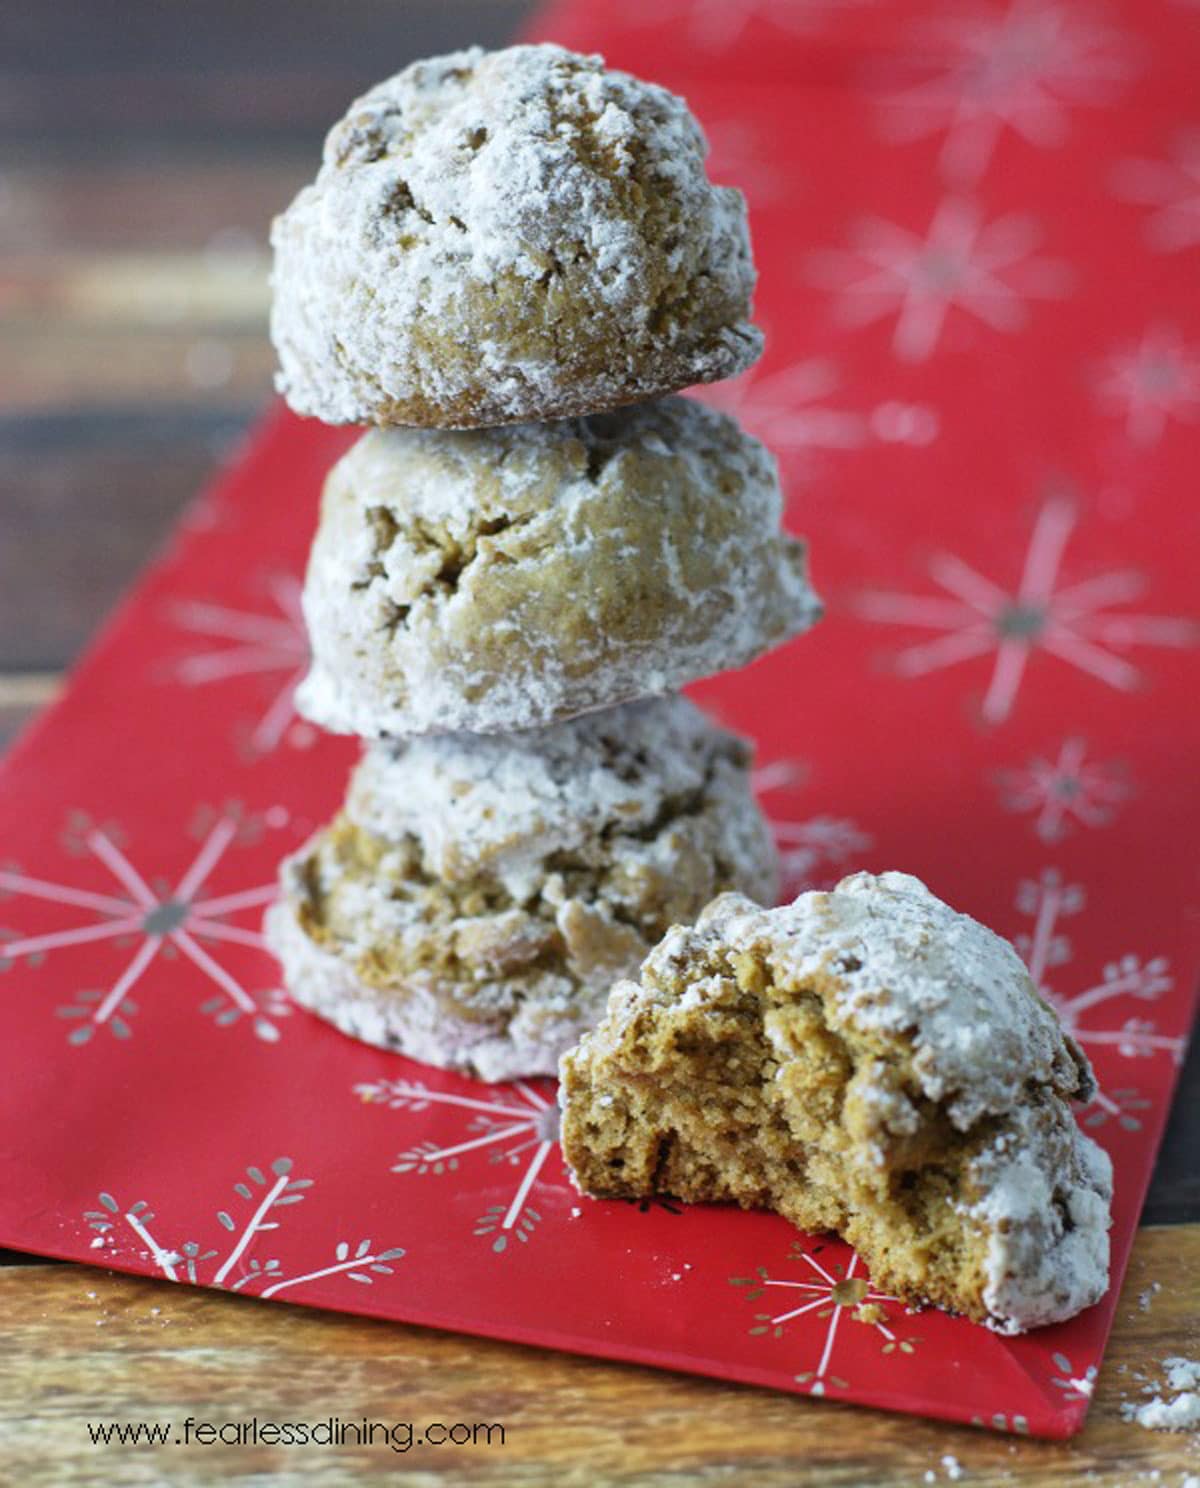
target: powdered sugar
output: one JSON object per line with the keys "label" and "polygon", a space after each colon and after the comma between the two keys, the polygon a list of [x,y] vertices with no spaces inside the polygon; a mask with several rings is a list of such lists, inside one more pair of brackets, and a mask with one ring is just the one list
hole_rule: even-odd
{"label": "powdered sugar", "polygon": [[728,418],[681,397],[589,419],[471,431],[395,430],[371,432],[356,444],[330,474],[303,598],[315,662],[296,699],[301,712],[326,728],[368,736],[523,729],[676,688],[693,679],[739,665],[815,622],[821,607],[806,578],[803,545],[778,531],[782,504],[775,461]]}
{"label": "powdered sugar", "polygon": [[[1171,1356],[1162,1361],[1166,1390],[1173,1393],[1173,1398],[1165,1398],[1165,1394],[1155,1394],[1153,1399],[1140,1405],[1130,1402],[1121,1406],[1124,1417],[1147,1429],[1170,1431],[1200,1431],[1200,1362],[1179,1356]],[[1153,1386],[1146,1386],[1147,1393],[1152,1392]]]}
{"label": "powdered sugar", "polygon": [[990,1149],[972,1164],[971,1177],[985,1196],[965,1210],[970,1221],[986,1229],[988,1239],[983,1298],[998,1333],[1014,1333],[1068,1317],[1099,1300],[1107,1289],[1112,1166],[1107,1154],[1079,1130],[1064,1103],[1049,1095],[1042,1106],[1030,1101],[1015,1107],[1006,1122],[1002,1151]]}
{"label": "powdered sugar", "polygon": [[588,411],[735,374],[757,357],[762,339],[745,321],[753,280],[742,195],[706,180],[704,135],[682,101],[662,89],[553,46],[521,46],[490,54],[476,48],[417,63],[359,98],[327,138],[321,172],[275,223],[273,336],[282,362],[279,386],[294,408],[332,422],[387,421],[465,426]]}
{"label": "powdered sugar", "polygon": [[[680,698],[639,704],[546,731],[503,737],[442,736],[406,746],[370,748],[349,788],[349,825],[319,835],[282,865],[283,898],[266,916],[265,932],[295,999],[358,1038],[490,1079],[555,1072],[558,1055],[597,1019],[613,978],[632,970],[671,917],[692,917],[719,887],[732,883],[766,896],[776,889],[775,855],[769,832],[750,790],[748,749]],[[365,848],[356,845],[354,827],[368,836]]]}
{"label": "powdered sugar", "polygon": [[769,855],[762,818],[745,810],[749,749],[719,730],[690,702],[677,696],[630,704],[518,736],[452,734],[369,746],[354,776],[345,808],[352,821],[393,840],[408,832],[419,841],[425,868],[441,879],[464,879],[488,871],[519,901],[528,897],[546,877],[548,857],[585,851],[600,832],[637,836],[680,809],[686,798],[716,793],[728,809],[729,835],[723,849],[743,881],[762,880],[761,864]]}
{"label": "powdered sugar", "polygon": [[577,997],[571,1005],[560,995],[557,1015],[542,996],[513,1002],[508,1016],[457,1016],[444,991],[431,977],[413,979],[406,987],[403,1000],[364,983],[347,960],[315,943],[302,929],[291,905],[282,900],[268,910],[264,923],[266,941],[283,966],[286,984],[301,1005],[320,1015],[347,1035],[438,1067],[465,1070],[489,1082],[554,1072],[560,1051],[584,1030],[595,1014],[594,1000],[603,994]]}
{"label": "powdered sugar", "polygon": [[[981,1309],[995,1332],[1016,1333],[1072,1316],[1101,1298],[1107,1288],[1112,1167],[1107,1155],[1078,1129],[1066,1098],[1092,1089],[1090,1068],[1039,997],[1013,948],[977,922],[954,912],[908,874],[861,874],[845,879],[831,893],[811,892],[776,910],[763,910],[739,895],[724,895],[707,908],[693,929],[674,927],[643,962],[641,983],[621,982],[611,992],[605,1019],[579,1048],[602,1062],[634,1023],[648,1016],[670,1020],[721,1001],[741,955],[766,972],[784,1010],[789,992],[821,998],[823,1023],[855,1059],[843,1102],[843,1125],[855,1135],[848,1159],[886,1172],[890,1150],[903,1147],[932,1117],[922,1097],[965,1135],[957,1214],[982,1253]],[[779,1060],[770,1097],[787,1103],[794,1032],[788,1018],[766,1011],[761,1032]]]}
{"label": "powdered sugar", "polygon": [[833,891],[801,894],[792,904],[767,913],[731,895],[714,903],[697,924],[699,933],[740,950],[762,945],[777,974],[798,981],[823,972],[837,979],[838,991],[830,1009],[831,1025],[887,1032],[913,1051],[913,1071],[923,1095],[945,1105],[951,1120],[964,1131],[987,1113],[1003,1114],[1019,1102],[1025,1083],[1032,1081],[1085,1099],[1093,1087],[1090,1066],[1036,992],[1025,967],[1010,944],[971,918],[955,912],[912,876],[891,871],[878,877],[863,873],[842,880]]}

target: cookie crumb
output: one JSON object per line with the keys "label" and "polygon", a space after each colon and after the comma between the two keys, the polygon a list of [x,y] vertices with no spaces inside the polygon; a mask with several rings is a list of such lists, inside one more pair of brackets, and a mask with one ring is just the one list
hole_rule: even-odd
{"label": "cookie crumb", "polygon": [[1155,1281],[1138,1295],[1138,1304],[1139,1310],[1144,1313],[1149,1310],[1153,1299],[1161,1289],[1161,1283]]}
{"label": "cookie crumb", "polygon": [[852,1315],[855,1321],[869,1325],[880,1325],[886,1320],[886,1311],[876,1303],[863,1302],[857,1306]]}

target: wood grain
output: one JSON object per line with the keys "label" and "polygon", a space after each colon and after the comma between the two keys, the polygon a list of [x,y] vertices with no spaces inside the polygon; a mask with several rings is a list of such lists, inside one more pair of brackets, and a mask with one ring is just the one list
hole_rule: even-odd
{"label": "wood grain", "polygon": [[[1149,1432],[1121,1419],[1121,1400],[1139,1398],[1138,1374],[1160,1380],[1163,1356],[1200,1350],[1200,1226],[1142,1231],[1120,1305],[1118,1324],[1085,1432],[1071,1444],[1041,1443],[705,1380],[248,1300],[66,1266],[0,1272],[0,1469],[23,1483],[283,1481],[333,1485],[387,1478],[414,1484],[542,1485],[751,1484],[756,1488],[923,1483],[948,1480],[943,1458],[953,1455],[970,1485],[1129,1485],[1155,1470],[1171,1488],[1200,1466],[1198,1443],[1188,1436]],[[504,1445],[416,1446],[403,1457],[382,1445],[358,1448],[230,1446],[92,1447],[85,1421],[245,1421],[254,1416],[279,1421],[351,1420],[501,1423]],[[1156,1280],[1161,1286],[1144,1311],[1137,1299]]]}

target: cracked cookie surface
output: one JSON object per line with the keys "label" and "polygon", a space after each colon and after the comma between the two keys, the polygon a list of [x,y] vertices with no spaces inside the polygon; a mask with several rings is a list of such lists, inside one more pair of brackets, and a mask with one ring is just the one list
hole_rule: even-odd
{"label": "cracked cookie surface", "polygon": [[708,182],[704,135],[682,100],[663,89],[554,46],[539,44],[486,53],[476,48],[416,63],[359,98],[329,134],[319,175],[274,223],[272,336],[281,361],[277,385],[295,411],[330,422],[466,427],[578,415],[736,375],[761,354],[762,336],[748,321],[754,277],[742,193]]}
{"label": "cracked cookie surface", "polygon": [[325,728],[372,737],[458,730],[485,732],[530,728],[642,696],[667,693],[692,680],[740,665],[812,624],[821,610],[807,579],[805,544],[780,531],[781,497],[774,459],[730,419],[688,399],[673,398],[586,419],[473,431],[375,430],[365,435],[330,472],[303,595],[313,651],[313,668],[296,695],[299,710]]}
{"label": "cracked cookie surface", "polygon": [[1097,1301],[1107,1288],[1111,1163],[1075,1123],[1069,1102],[1090,1097],[1095,1085],[1086,1059],[1039,996],[1013,947],[965,915],[957,914],[908,874],[857,875],[769,912],[732,893],[710,904],[693,929],[675,926],[642,964],[640,979],[615,986],[602,1021],[562,1060],[563,1152],[581,1191],[598,1196],[642,1197],[656,1193],[775,1209],[805,1230],[837,1232],[859,1251],[877,1287],[914,1304],[937,1304],[1010,1334],[1066,1318]]}
{"label": "cracked cookie surface", "polygon": [[554,1072],[558,1057],[599,1014],[612,981],[630,972],[673,921],[695,915],[714,894],[732,888],[770,898],[776,890],[775,850],[749,784],[750,750],[744,741],[715,727],[687,700],[673,697],[632,704],[532,733],[505,737],[454,735],[369,746],[355,773],[343,813],[282,867],[283,897],[267,914],[266,931],[293,997],[355,1037],[490,1080]]}

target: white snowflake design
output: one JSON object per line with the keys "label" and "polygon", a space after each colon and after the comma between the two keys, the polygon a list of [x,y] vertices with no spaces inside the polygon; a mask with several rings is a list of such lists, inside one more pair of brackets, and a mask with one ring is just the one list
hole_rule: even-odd
{"label": "white snowflake design", "polygon": [[1051,1378],[1051,1385],[1062,1392],[1063,1402],[1079,1402],[1091,1400],[1098,1373],[1098,1366],[1094,1364],[1088,1366],[1082,1371],[1075,1370],[1070,1359],[1059,1351],[1052,1354],[1052,1360],[1056,1368],[1060,1371],[1059,1375]]}
{"label": "white snowflake design", "polygon": [[765,765],[755,766],[751,773],[751,785],[755,793],[761,795],[780,789],[795,789],[806,784],[810,776],[810,768],[805,761],[788,757],[781,757]]}
{"label": "white snowflake design", "polygon": [[895,315],[892,349],[898,359],[912,364],[927,361],[935,352],[953,308],[972,316],[996,332],[1018,332],[1027,322],[1026,298],[1055,298],[1068,292],[1069,278],[1065,265],[1033,254],[1042,234],[1029,217],[1012,214],[985,223],[975,202],[950,196],[937,207],[925,237],[880,218],[863,219],[852,229],[849,250],[820,252],[810,257],[811,281],[838,294],[843,320],[858,328]]}
{"label": "white snowflake design", "polygon": [[[290,1157],[277,1157],[266,1171],[254,1164],[245,1169],[245,1178],[232,1186],[239,1205],[217,1211],[216,1220],[230,1236],[229,1249],[224,1255],[191,1239],[174,1246],[163,1246],[151,1230],[157,1218],[144,1199],[124,1206],[109,1191],[98,1193],[98,1208],[84,1211],[84,1220],[97,1236],[92,1245],[101,1261],[117,1257],[125,1229],[134,1236],[143,1259],[151,1259],[157,1271],[168,1281],[211,1286],[237,1292],[245,1290],[265,1299],[306,1283],[340,1273],[360,1285],[371,1285],[375,1277],[393,1275],[392,1262],[406,1255],[400,1246],[376,1250],[369,1239],[336,1241],[330,1262],[297,1275],[285,1276],[278,1258],[259,1259],[248,1254],[259,1236],[281,1228],[277,1210],[306,1200],[314,1180],[292,1176],[294,1165]],[[241,1207],[244,1217],[238,1220],[230,1210]]]}
{"label": "white snowflake design", "polygon": [[1146,587],[1140,574],[1126,570],[1109,572],[1059,588],[1059,574],[1066,546],[1078,518],[1072,501],[1054,496],[1040,507],[1016,589],[1003,588],[955,555],[937,554],[928,563],[928,573],[944,594],[933,596],[877,592],[863,596],[856,607],[865,620],[944,632],[936,639],[901,650],[892,665],[900,677],[919,677],[977,657],[995,654],[992,674],[980,708],[983,721],[992,725],[1004,722],[1013,712],[1032,653],[1041,650],[1114,689],[1132,692],[1143,680],[1135,665],[1115,652],[1134,645],[1189,647],[1200,637],[1200,626],[1189,620],[1111,609],[1136,599]]}
{"label": "white snowflake design", "polygon": [[1145,237],[1151,248],[1163,252],[1178,251],[1200,244],[1200,128],[1192,128],[1177,137],[1170,161],[1135,159],[1120,162],[1113,174],[1113,187],[1119,197],[1154,209],[1145,223]]}
{"label": "white snowflake design", "polygon": [[1000,771],[997,776],[1003,808],[1014,813],[1032,814],[1034,834],[1043,842],[1055,843],[1067,836],[1073,825],[1096,829],[1110,824],[1116,817],[1116,808],[1129,798],[1131,790],[1126,770],[1114,762],[1103,763],[1088,759],[1086,740],[1071,737],[1063,742],[1055,756],[1041,755],[1031,758],[1023,769]]}
{"label": "white snowflake design", "polygon": [[624,17],[628,25],[655,25],[668,18],[679,22],[683,33],[691,44],[707,50],[722,51],[737,42],[753,18],[759,17],[788,32],[801,35],[817,32],[832,14],[875,4],[875,0],[621,0]]}
{"label": "white snowflake design", "polygon": [[[1087,898],[1082,885],[1066,883],[1057,869],[1045,869],[1037,878],[1020,881],[1016,897],[1017,911],[1033,922],[1028,932],[1016,936],[1014,944],[1026,962],[1034,984],[1055,1009],[1065,1029],[1084,1047],[1112,1049],[1124,1058],[1149,1057],[1166,1051],[1177,1062],[1182,1058],[1184,1039],[1158,1033],[1153,1023],[1137,1016],[1126,1018],[1119,1026],[1107,1020],[1092,1022],[1093,1011],[1129,998],[1151,1004],[1174,985],[1167,960],[1159,955],[1146,960],[1129,953],[1103,966],[1100,979],[1080,992],[1068,994],[1056,990],[1049,982],[1051,972],[1073,960],[1073,948],[1069,936],[1061,929],[1061,922],[1083,910]],[[1112,1116],[1120,1116],[1120,1104],[1107,1095],[1098,1107]]]}
{"label": "white snowflake design", "polygon": [[873,441],[916,446],[928,445],[938,435],[939,419],[936,411],[924,405],[912,405],[889,401],[864,412],[831,405],[828,400],[835,395],[840,382],[835,368],[826,360],[808,359],[768,374],[761,373],[761,362],[735,378],[708,386],[696,394],[702,401],[734,417],[779,456],[810,456],[819,451],[834,452],[859,450]]}
{"label": "white snowflake design", "polygon": [[299,747],[308,747],[316,738],[315,729],[296,718],[293,706],[294,690],[307,671],[310,660],[309,641],[301,606],[302,583],[293,575],[280,574],[269,577],[266,586],[276,612],[267,614],[243,611],[201,601],[185,601],[172,606],[172,618],[181,628],[210,640],[216,646],[181,658],[174,668],[175,679],[189,687],[202,686],[252,674],[283,675],[266,708],[250,730],[245,746],[252,757],[271,753],[286,740]]}
{"label": "white snowflake design", "polygon": [[559,1139],[559,1112],[553,1094],[536,1088],[532,1083],[520,1079],[507,1087],[493,1087],[486,1099],[430,1089],[419,1081],[386,1079],[353,1087],[363,1102],[385,1105],[392,1110],[418,1113],[436,1105],[464,1112],[463,1139],[446,1144],[425,1140],[400,1153],[392,1169],[394,1173],[441,1176],[456,1171],[463,1156],[486,1152],[489,1163],[506,1165],[520,1173],[508,1203],[491,1206],[475,1220],[474,1236],[490,1239],[490,1251],[498,1256],[507,1250],[511,1239],[528,1243],[543,1217],[528,1199]]}
{"label": "white snowflake design", "polygon": [[1125,432],[1131,441],[1144,445],[1157,444],[1171,419],[1194,424],[1200,405],[1200,356],[1196,349],[1185,344],[1177,329],[1160,326],[1146,331],[1138,345],[1112,353],[1100,371],[1095,393],[1102,408],[1124,420]]}
{"label": "white snowflake design", "polygon": [[[820,815],[805,819],[789,819],[767,812],[779,852],[783,895],[785,902],[805,888],[831,887],[853,862],[873,846],[873,838],[852,820],[828,815]],[[803,761],[784,757],[752,771],[752,786],[758,796],[768,796],[776,790],[793,790],[807,783],[809,770]]]}
{"label": "white snowflake design", "polygon": [[1015,1414],[1011,1415],[1003,1412],[998,1412],[993,1414],[987,1422],[980,1416],[976,1415],[971,1418],[971,1424],[981,1428],[989,1427],[996,1430],[1013,1434],[1024,1435],[1029,1435],[1028,1418],[1022,1414]]}
{"label": "white snowflake design", "polygon": [[1009,128],[1037,148],[1062,145],[1068,131],[1069,107],[1108,103],[1132,72],[1129,38],[1084,16],[1077,7],[1052,0],[1013,0],[1002,8],[975,8],[955,14],[942,14],[922,25],[903,78],[882,100],[884,133],[896,141],[907,141],[945,132],[939,165],[945,178],[960,185],[976,184],[985,173],[1001,135]]}
{"label": "white snowflake design", "polygon": [[216,991],[199,1009],[224,1028],[246,1017],[257,1038],[272,1044],[281,1037],[276,1020],[291,1010],[285,996],[276,986],[265,992],[250,992],[204,943],[265,948],[259,931],[231,921],[231,916],[266,905],[278,892],[274,882],[233,892],[212,892],[206,887],[231,845],[254,834],[257,824],[232,807],[217,811],[201,808],[193,825],[201,844],[173,886],[167,880],[150,884],[123,849],[119,830],[76,812],[68,822],[67,844],[79,855],[100,866],[113,882],[113,891],[104,891],[31,877],[15,866],[0,866],[0,895],[46,901],[89,916],[84,922],[46,933],[6,938],[0,945],[0,971],[21,960],[37,966],[48,953],[79,945],[111,941],[119,947],[137,942],[134,955],[105,990],[79,990],[73,1003],[57,1008],[58,1016],[70,1022],[69,1043],[84,1046],[102,1028],[121,1039],[130,1038],[136,1007],[131,994],[157,957],[188,959]]}
{"label": "white snowflake design", "polygon": [[823,1246],[810,1251],[799,1242],[793,1242],[788,1260],[801,1263],[801,1279],[770,1276],[766,1268],[759,1265],[751,1277],[729,1277],[730,1284],[740,1289],[745,1300],[752,1303],[766,1296],[769,1288],[779,1288],[792,1293],[781,1312],[757,1311],[748,1333],[758,1337],[783,1338],[788,1324],[811,1312],[825,1325],[816,1367],[793,1376],[812,1396],[824,1396],[830,1388],[848,1390],[849,1381],[831,1372],[830,1366],[844,1312],[870,1308],[865,1322],[883,1339],[883,1355],[912,1355],[920,1339],[902,1337],[895,1331],[898,1321],[895,1310],[903,1310],[898,1299],[873,1289],[857,1255],[852,1253],[848,1265],[835,1264],[830,1270],[816,1258]]}
{"label": "white snowflake design", "polygon": [[829,816],[817,816],[804,821],[771,821],[779,850],[785,900],[793,897],[803,889],[829,887],[858,859],[872,847],[874,839],[851,820]]}
{"label": "white snowflake design", "polygon": [[1111,1119],[1123,1131],[1133,1133],[1143,1129],[1143,1113],[1152,1108],[1153,1102],[1142,1095],[1138,1089],[1133,1087],[1121,1087],[1104,1091],[1098,1089],[1080,1116],[1081,1123],[1091,1130],[1107,1125]]}
{"label": "white snowflake design", "polygon": [[752,120],[740,116],[717,120],[706,120],[703,128],[709,142],[708,173],[713,182],[733,184],[744,193],[751,205],[765,205],[785,195],[788,177],[761,131]]}
{"label": "white snowflake design", "polygon": [[838,377],[831,364],[813,358],[764,376],[759,370],[761,362],[735,378],[705,387],[697,396],[706,403],[736,418],[777,454],[793,454],[815,450],[856,450],[867,443],[871,432],[867,415],[846,409],[830,407],[825,401],[837,388]]}

